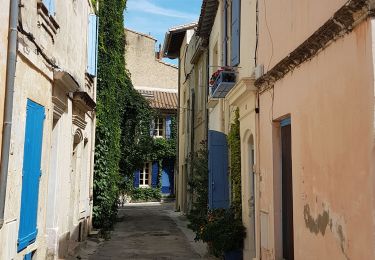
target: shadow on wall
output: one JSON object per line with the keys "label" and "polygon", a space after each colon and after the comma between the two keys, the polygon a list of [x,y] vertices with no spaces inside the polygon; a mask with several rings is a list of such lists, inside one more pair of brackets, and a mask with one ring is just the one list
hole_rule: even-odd
{"label": "shadow on wall", "polygon": [[[74,255],[78,249],[80,242],[84,241],[88,238],[89,228],[90,218],[85,218],[80,221],[78,225],[74,228],[72,232],[68,232],[59,237],[58,251],[57,253],[59,258],[65,259],[66,258],[70,255]],[[49,255],[46,259],[54,259],[53,255]]]}

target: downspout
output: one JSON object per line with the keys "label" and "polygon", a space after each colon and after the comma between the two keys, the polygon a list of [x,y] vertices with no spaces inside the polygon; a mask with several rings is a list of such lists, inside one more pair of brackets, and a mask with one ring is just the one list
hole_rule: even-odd
{"label": "downspout", "polygon": [[206,70],[207,75],[206,90],[206,110],[205,108],[206,114],[205,126],[206,128],[206,142],[208,142],[209,124],[209,108],[207,107],[208,99],[210,93],[209,92],[209,83],[210,79],[209,70],[209,63],[210,59],[209,50],[209,45],[207,48],[207,54],[206,65],[207,69]]}
{"label": "downspout", "polygon": [[[255,121],[256,130],[255,128],[256,134],[255,148],[256,150],[256,162],[255,160],[256,165],[255,169],[257,178],[257,182],[255,184],[255,194],[256,198],[258,198],[255,202],[255,206],[256,210],[255,214],[257,219],[260,227],[260,219],[261,218],[260,213],[260,186],[259,182],[261,174],[260,169],[260,95],[259,88],[256,92],[256,105],[255,109],[256,113],[256,123]],[[256,0],[256,45],[255,49],[254,62],[256,68],[258,64],[258,57],[257,52],[258,54],[259,36],[259,0]],[[259,252],[259,259],[263,258],[261,257],[261,244],[260,242],[261,236],[260,228],[259,228],[256,234],[255,241],[259,241],[258,245],[256,245],[256,255],[257,257]]]}
{"label": "downspout", "polygon": [[4,223],[5,203],[7,184],[8,171],[9,161],[9,156],[11,136],[13,105],[14,86],[15,78],[16,67],[17,51],[17,29],[19,10],[19,4],[18,0],[11,0],[10,5],[9,27],[8,40],[8,48],[6,72],[6,83],[5,102],[4,111],[3,134],[2,138],[3,140],[1,150],[0,181],[0,229]]}
{"label": "downspout", "polygon": [[176,141],[176,162],[174,178],[174,183],[175,203],[175,209],[176,211],[180,211],[179,199],[179,189],[178,191],[179,186],[179,182],[180,174],[179,170],[180,164],[179,152],[180,134],[180,118],[181,110],[180,108],[181,104],[180,100],[180,96],[181,70],[181,60],[179,56],[178,63],[178,101],[177,99],[178,104],[177,108],[176,125],[176,132],[177,136]]}

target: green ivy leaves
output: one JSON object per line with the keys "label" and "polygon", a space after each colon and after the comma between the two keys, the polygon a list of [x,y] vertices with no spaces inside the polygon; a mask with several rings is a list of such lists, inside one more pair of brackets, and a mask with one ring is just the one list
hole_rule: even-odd
{"label": "green ivy leaves", "polygon": [[242,211],[241,188],[241,151],[240,132],[239,111],[238,107],[235,112],[235,116],[234,121],[231,126],[231,129],[228,136],[228,140],[230,151],[230,174],[232,198],[232,207],[235,209],[236,217],[241,218],[242,216]]}

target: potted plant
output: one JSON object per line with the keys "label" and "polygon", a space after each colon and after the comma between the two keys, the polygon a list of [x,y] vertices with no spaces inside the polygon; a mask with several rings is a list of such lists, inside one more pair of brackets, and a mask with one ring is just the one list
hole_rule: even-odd
{"label": "potted plant", "polygon": [[225,260],[242,260],[242,256],[243,242],[245,235],[245,229],[242,223],[242,220],[235,217],[235,213],[233,209],[217,209],[208,211],[208,216],[206,225],[202,227],[201,233],[201,237],[203,241],[207,243],[212,254],[218,257],[223,255]]}

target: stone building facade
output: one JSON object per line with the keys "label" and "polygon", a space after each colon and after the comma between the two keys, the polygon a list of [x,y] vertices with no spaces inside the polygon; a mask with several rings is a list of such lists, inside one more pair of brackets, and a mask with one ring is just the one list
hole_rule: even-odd
{"label": "stone building facade", "polygon": [[188,213],[191,208],[192,202],[191,194],[188,192],[189,188],[188,183],[192,173],[191,158],[192,154],[202,148],[201,142],[207,140],[207,111],[206,107],[207,97],[207,90],[206,86],[207,78],[207,49],[195,33],[197,22],[170,28],[166,35],[163,48],[163,56],[174,59],[178,57],[179,67],[179,77],[178,100],[179,104],[178,115],[178,141],[176,185],[176,209],[184,213]]}
{"label": "stone building facade", "polygon": [[[151,123],[150,135],[156,138],[163,138],[168,139],[173,138],[172,133],[172,120],[176,120],[178,108],[177,99],[178,75],[178,68],[163,61],[160,51],[160,47],[155,47],[156,39],[148,35],[125,28],[126,42],[126,48],[125,57],[127,70],[129,71],[134,88],[150,102],[150,106],[155,112],[156,116]],[[162,196],[175,195],[175,171],[175,158],[166,158],[160,163],[157,161],[144,162],[143,167],[135,171],[133,183],[134,188],[158,188],[160,183]]]}
{"label": "stone building facade", "polygon": [[259,90],[259,145],[260,153],[258,158],[260,182],[261,259],[374,259],[374,170],[374,22],[373,13],[374,1],[309,1],[308,5],[300,1],[289,0],[283,3],[271,0],[259,3],[259,35],[258,64],[264,66],[264,75],[258,78],[255,83]]}
{"label": "stone building facade", "polygon": [[148,90],[157,89],[169,92],[173,92],[177,93],[178,71],[176,66],[163,62],[160,52],[160,47],[156,46],[156,40],[152,36],[137,32],[129,29],[125,29],[126,43],[125,59],[127,68],[130,73],[133,86],[137,89],[143,89]]}
{"label": "stone building facade", "polygon": [[[180,103],[185,107],[190,108],[193,73],[189,74],[189,45],[198,40],[206,43],[208,55],[206,67],[209,77],[214,76],[213,82],[204,82],[207,90],[209,174],[209,208],[228,208],[231,202],[229,157],[226,139],[235,110],[239,109],[241,153],[242,221],[246,229],[243,253],[246,259],[374,259],[374,155],[374,31],[374,0],[292,1],[203,0],[201,16],[195,31],[189,34],[187,29],[182,36],[169,37],[167,32],[165,51],[168,57],[180,59]],[[179,132],[180,148],[179,164],[184,165],[184,151],[189,149],[188,125],[181,119]],[[182,184],[177,192],[182,199],[178,204],[184,212],[189,212],[189,192]],[[174,40],[175,46],[168,43],[168,37]],[[179,175],[186,169],[181,167]],[[187,111],[184,116],[190,117]]]}
{"label": "stone building facade", "polygon": [[95,135],[96,64],[97,56],[97,31],[98,25],[95,13],[97,7],[92,6],[91,1],[76,1],[64,2],[52,0],[17,1],[16,20],[18,24],[16,52],[17,59],[14,88],[13,116],[10,141],[9,165],[7,175],[4,223],[0,230],[0,259],[56,259],[65,258],[74,251],[79,242],[85,239],[91,227],[92,207],[92,189]]}

